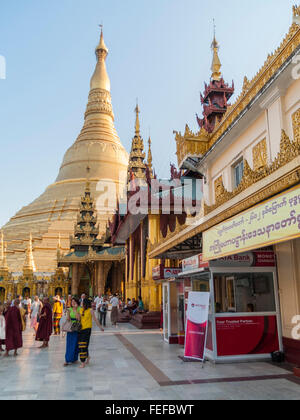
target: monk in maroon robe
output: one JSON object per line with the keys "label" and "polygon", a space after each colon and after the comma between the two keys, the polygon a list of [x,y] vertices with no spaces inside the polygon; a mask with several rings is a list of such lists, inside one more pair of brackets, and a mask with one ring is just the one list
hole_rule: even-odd
{"label": "monk in maroon robe", "polygon": [[37,332],[36,337],[36,341],[43,341],[43,345],[39,348],[47,348],[49,344],[50,336],[52,335],[53,327],[53,320],[52,309],[48,298],[43,299],[43,307],[40,316],[39,326]]}
{"label": "monk in maroon robe", "polygon": [[19,308],[20,302],[18,299],[15,299],[13,307],[9,307],[5,315],[6,327],[6,337],[5,342],[6,348],[6,352],[5,356],[8,357],[9,355],[9,351],[14,350],[14,356],[17,356],[17,350],[23,347],[22,332],[23,327],[22,326],[22,322],[20,310]]}

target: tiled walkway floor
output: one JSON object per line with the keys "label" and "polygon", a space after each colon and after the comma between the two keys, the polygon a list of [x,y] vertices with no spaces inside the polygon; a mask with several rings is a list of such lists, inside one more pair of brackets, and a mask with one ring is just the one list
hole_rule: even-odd
{"label": "tiled walkway floor", "polygon": [[90,349],[92,359],[90,366],[83,370],[75,365],[67,368],[63,368],[65,349],[65,338],[52,336],[49,350],[38,350],[39,343],[35,343],[32,332],[28,330],[24,333],[24,346],[18,358],[11,357],[7,359],[0,357],[0,400],[30,399],[79,399],[122,400],[127,399],[144,400],[157,399],[161,400],[244,399],[295,399],[300,400],[300,385],[291,381],[292,377],[291,372],[267,363],[255,363],[224,365],[214,365],[207,362],[203,370],[200,363],[184,363],[178,358],[183,352],[179,346],[170,346],[163,342],[161,335],[158,331],[139,331],[127,323],[115,329],[108,328],[104,334],[94,328]]}

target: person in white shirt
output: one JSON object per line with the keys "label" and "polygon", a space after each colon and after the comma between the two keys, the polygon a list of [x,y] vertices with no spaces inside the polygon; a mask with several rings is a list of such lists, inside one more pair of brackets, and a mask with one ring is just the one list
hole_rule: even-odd
{"label": "person in white shirt", "polygon": [[38,327],[39,321],[39,317],[43,306],[41,302],[38,297],[37,295],[32,306],[32,310],[30,315],[31,321],[31,328],[33,328],[36,334]]}
{"label": "person in white shirt", "polygon": [[86,300],[86,295],[84,294],[82,294],[81,297],[80,302],[80,306],[83,307],[83,304],[85,298]]}
{"label": "person in white shirt", "polygon": [[106,327],[106,317],[108,309],[108,303],[105,297],[102,302],[99,306],[98,310],[100,317],[100,324],[102,327]]}
{"label": "person in white shirt", "polygon": [[103,298],[100,293],[95,299],[94,302],[96,305],[96,309],[97,311],[99,307],[103,302]]}
{"label": "person in white shirt", "polygon": [[115,294],[110,301],[111,306],[112,304],[111,321],[112,325],[117,327],[118,316],[118,312],[119,300],[116,294]]}

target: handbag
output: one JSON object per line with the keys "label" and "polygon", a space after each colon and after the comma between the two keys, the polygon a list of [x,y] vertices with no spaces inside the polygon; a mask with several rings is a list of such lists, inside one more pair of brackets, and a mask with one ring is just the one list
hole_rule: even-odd
{"label": "handbag", "polygon": [[63,332],[70,333],[68,332],[73,332],[72,327],[72,321],[68,321],[67,318],[62,324],[61,328]]}
{"label": "handbag", "polygon": [[71,327],[71,331],[74,332],[80,332],[82,328],[81,323],[82,322],[77,321],[75,322],[73,322]]}

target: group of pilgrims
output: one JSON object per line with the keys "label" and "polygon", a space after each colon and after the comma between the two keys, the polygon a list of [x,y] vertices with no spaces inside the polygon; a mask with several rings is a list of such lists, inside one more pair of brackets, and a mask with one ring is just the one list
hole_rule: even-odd
{"label": "group of pilgrims", "polygon": [[88,299],[85,295],[81,295],[81,299],[69,296],[67,301],[57,296],[53,299],[52,306],[50,300],[47,296],[42,301],[36,296],[33,302],[28,298],[23,300],[21,296],[13,301],[8,301],[4,305],[0,305],[0,354],[4,353],[4,357],[9,357],[11,351],[14,351],[14,356],[18,357],[18,350],[23,347],[23,339],[22,335],[30,321],[30,326],[34,331],[35,341],[42,343],[39,349],[48,349],[51,335],[66,337],[66,350],[64,367],[75,364],[80,360],[80,367],[84,369],[90,361],[89,347],[92,330],[93,321],[103,333],[106,325],[106,316],[103,318],[103,312],[107,313],[108,307],[108,301],[112,307],[111,321],[113,325],[117,326],[117,302],[120,302],[116,294],[109,300],[103,297],[100,301],[98,297],[94,306],[100,317],[101,325],[92,307],[92,300]]}

